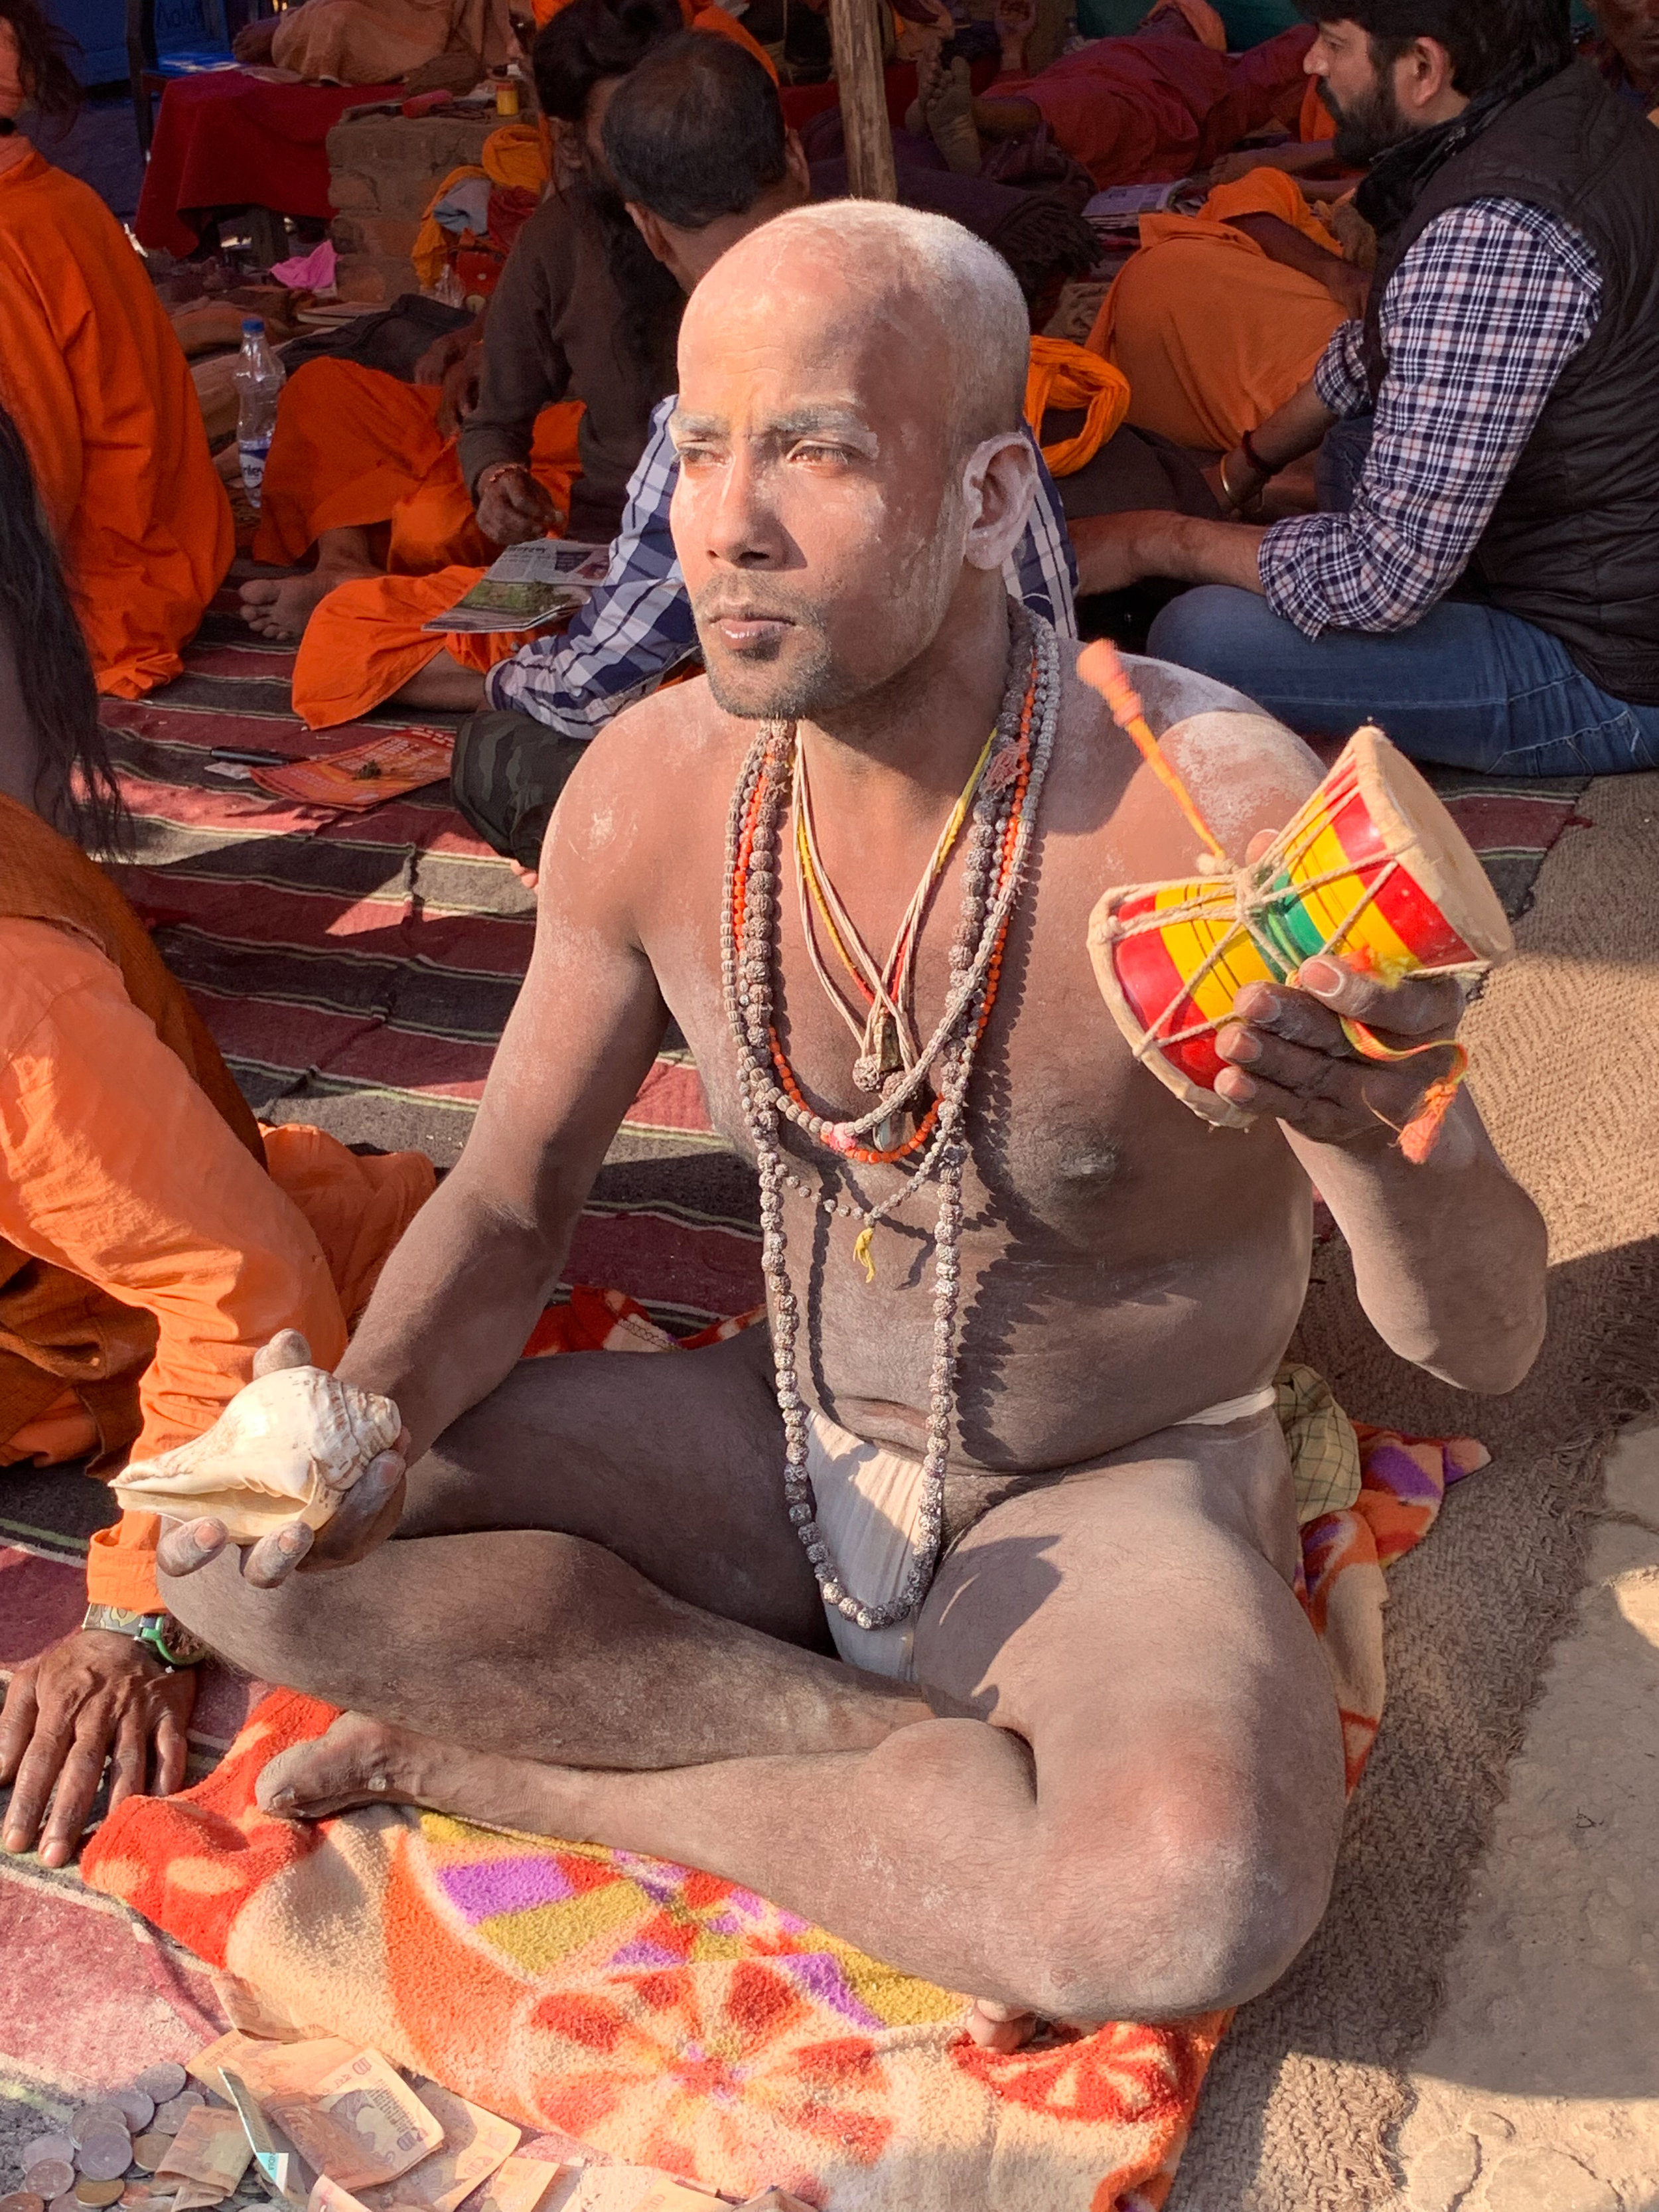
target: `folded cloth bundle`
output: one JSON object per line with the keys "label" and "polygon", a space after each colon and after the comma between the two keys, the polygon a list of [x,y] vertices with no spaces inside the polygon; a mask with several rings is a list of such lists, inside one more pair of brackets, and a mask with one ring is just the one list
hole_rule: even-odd
{"label": "folded cloth bundle", "polygon": [[[962,2032],[966,1999],[895,1972],[728,1881],[627,1853],[489,1831],[446,1817],[386,1805],[307,1826],[267,1818],[254,1802],[258,1773],[279,1750],[321,1733],[335,1716],[315,1700],[281,1691],[259,1705],[218,1770],[183,1797],[126,1800],[84,1853],[86,1881],[133,1906],[211,1964],[252,1984],[295,2022],[353,2039],[521,2124],[573,2134],[612,2158],[674,2171],[739,2200],[775,2182],[836,2212],[951,2212],[988,2203],[1012,2212],[1154,2212],[1165,2198],[1225,2014],[1165,2025],[1118,2022],[1002,2055],[980,2049]],[[1333,1669],[1352,1788],[1382,1713],[1383,1568],[1427,1533],[1449,1483],[1486,1460],[1470,1440],[1420,1443],[1360,1428],[1361,1486],[1352,1504],[1304,1525],[1302,1598]],[[550,1323],[533,1349],[672,1347],[629,1299],[584,1290]],[[1342,1448],[1305,1382],[1285,1406],[1335,1450],[1318,1479],[1341,1485]]]}

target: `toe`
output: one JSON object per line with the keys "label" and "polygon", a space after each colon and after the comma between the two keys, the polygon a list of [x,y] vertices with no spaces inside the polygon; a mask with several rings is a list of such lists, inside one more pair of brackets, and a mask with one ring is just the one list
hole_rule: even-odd
{"label": "toe", "polygon": [[362,1715],[348,1713],[340,1717],[321,1737],[289,1748],[269,1762],[261,1773],[255,1790],[261,1810],[284,1819],[315,1819],[356,1806],[401,1801],[392,1771],[396,1731]]}

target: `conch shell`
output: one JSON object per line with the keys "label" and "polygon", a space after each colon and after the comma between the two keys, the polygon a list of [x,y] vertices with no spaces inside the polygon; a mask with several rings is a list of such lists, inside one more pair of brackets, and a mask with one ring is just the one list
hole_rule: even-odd
{"label": "conch shell", "polygon": [[234,1543],[250,1543],[297,1519],[319,1529],[331,1517],[345,1492],[375,1456],[396,1443],[403,1425],[398,1407],[388,1398],[356,1387],[313,1365],[287,1366],[259,1375],[240,1390],[205,1433],[148,1462],[131,1462],[112,1486],[123,1507],[191,1519],[209,1516],[222,1522]]}

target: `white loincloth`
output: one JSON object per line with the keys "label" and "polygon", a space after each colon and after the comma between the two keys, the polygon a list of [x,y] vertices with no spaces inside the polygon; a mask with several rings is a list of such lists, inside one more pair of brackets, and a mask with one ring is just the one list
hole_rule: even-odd
{"label": "white loincloth", "polygon": [[[812,1482],[817,1522],[842,1587],[866,1605],[886,1605],[896,1598],[909,1568],[922,1492],[922,1462],[919,1458],[859,1438],[814,1409],[809,1416],[807,1470]],[[849,1664],[897,1680],[914,1680],[915,1613],[890,1627],[866,1630],[827,1605],[826,1616],[837,1651]],[[1277,1394],[1270,1383],[1255,1391],[1218,1404],[1178,1425],[1219,1425],[1273,1409]]]}

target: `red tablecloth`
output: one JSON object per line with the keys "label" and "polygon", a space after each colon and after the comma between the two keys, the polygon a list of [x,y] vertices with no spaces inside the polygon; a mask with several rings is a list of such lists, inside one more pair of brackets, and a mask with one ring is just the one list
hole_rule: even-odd
{"label": "red tablecloth", "polygon": [[402,88],[271,84],[236,70],[173,79],[162,96],[134,228],[142,244],[183,255],[194,252],[199,241],[188,211],[224,205],[259,204],[282,214],[328,218],[331,215],[325,143],[327,132],[348,107],[401,94]]}

